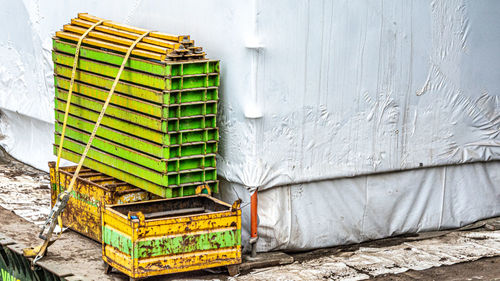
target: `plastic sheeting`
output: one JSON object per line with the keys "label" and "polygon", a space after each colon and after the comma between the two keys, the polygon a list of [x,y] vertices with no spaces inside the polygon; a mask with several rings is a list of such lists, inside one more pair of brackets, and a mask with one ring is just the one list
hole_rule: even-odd
{"label": "plastic sheeting", "polygon": [[[362,242],[401,234],[460,227],[478,220],[500,215],[500,161],[420,169],[340,179],[280,187],[267,190],[258,193],[259,230],[258,251],[281,250],[303,250]],[[226,183],[221,187],[223,200],[230,202],[239,197],[243,199],[243,241],[249,241],[250,206],[246,204],[250,200],[248,191],[240,186],[230,186]]]}
{"label": "plastic sheeting", "polygon": [[[189,34],[205,48],[210,57],[222,59],[220,115],[221,141],[219,163],[220,175],[227,180],[253,189],[380,172],[496,159],[500,159],[500,102],[498,96],[500,88],[500,37],[498,12],[500,7],[499,1],[471,1],[457,0],[435,1],[284,1],[137,1],[24,1],[3,2],[0,47],[0,108],[51,123],[53,119],[52,101],[53,93],[52,64],[50,57],[51,35],[79,12],[85,11],[103,17],[151,29]],[[6,147],[15,156],[45,170],[49,155],[36,155],[25,149]],[[13,134],[6,136],[17,141],[22,135]],[[112,9],[119,3],[121,9]]]}
{"label": "plastic sheeting", "polygon": [[[3,112],[0,143],[16,158],[45,170],[47,161],[52,160],[53,84],[50,52],[52,35],[80,11],[150,29],[189,34],[206,49],[208,56],[222,61],[219,114],[218,119],[221,140],[218,161],[219,175],[228,182],[222,187],[249,190],[286,186],[294,190],[299,187],[310,196],[322,196],[335,186],[346,191],[364,176],[377,173],[500,159],[500,40],[499,19],[500,2],[493,0],[476,1],[456,0],[431,1],[403,0],[340,1],[316,0],[239,1],[223,0],[201,1],[143,1],[137,0],[95,1],[9,1],[3,0],[0,14],[3,23],[0,27],[0,107]],[[271,244],[260,244],[261,249],[311,247],[360,240],[355,232],[351,238],[332,240],[330,232],[321,243],[308,240],[315,231],[303,228],[305,240],[281,237]],[[286,187],[268,191],[279,198],[279,203],[298,211],[301,205],[287,205]],[[280,210],[264,204],[262,215],[277,219]],[[360,193],[354,190],[343,198],[361,206]],[[401,182],[407,181],[414,172],[396,174]],[[325,215],[334,214],[335,208],[327,206]],[[390,231],[380,230],[377,237],[388,235]],[[350,180],[333,180],[341,177],[357,177]],[[266,223],[278,230],[283,225]]]}
{"label": "plastic sheeting", "polygon": [[256,96],[246,94],[238,99],[244,101],[242,108],[223,108],[221,119],[222,135],[221,174],[230,181],[250,187],[263,189],[283,185],[382,172],[495,159],[500,159],[500,103],[499,99],[500,55],[498,51],[500,44],[499,16],[500,5],[499,1],[395,1],[258,1],[257,36],[262,47],[253,51],[257,53]]}

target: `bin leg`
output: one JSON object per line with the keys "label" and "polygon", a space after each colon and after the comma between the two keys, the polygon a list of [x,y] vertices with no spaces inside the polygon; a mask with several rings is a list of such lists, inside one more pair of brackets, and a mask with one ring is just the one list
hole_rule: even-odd
{"label": "bin leg", "polygon": [[112,268],[108,263],[104,262],[105,270],[105,274],[110,274],[112,270]]}
{"label": "bin leg", "polygon": [[228,265],[227,268],[228,272],[231,277],[236,275],[240,273],[239,266],[240,265]]}

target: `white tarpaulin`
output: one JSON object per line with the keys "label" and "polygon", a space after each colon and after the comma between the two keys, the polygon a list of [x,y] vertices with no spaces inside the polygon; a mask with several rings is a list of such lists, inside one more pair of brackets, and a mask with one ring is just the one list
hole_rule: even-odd
{"label": "white tarpaulin", "polygon": [[[479,219],[500,216],[500,161],[495,162],[411,170],[407,171],[332,180],[274,188],[259,193],[259,229],[258,251],[266,251],[270,249],[299,250],[354,243],[407,233],[454,228],[463,226]],[[241,186],[230,187],[224,184],[222,198],[229,202],[234,201],[239,194],[245,203],[249,201],[249,196]],[[243,241],[248,241],[249,233],[249,207],[243,208],[244,224]]]}
{"label": "white tarpaulin", "polygon": [[[499,170],[487,163],[482,164],[486,172],[477,175],[476,164],[457,167],[429,168],[481,161],[500,160],[500,22],[500,2],[493,0],[471,1],[462,0],[418,1],[414,0],[332,1],[281,0],[275,1],[131,1],[4,1],[0,13],[2,19],[0,43],[0,97],[2,145],[16,158],[45,170],[47,161],[52,160],[53,87],[51,53],[51,36],[79,12],[87,12],[97,16],[154,30],[190,34],[209,56],[222,61],[219,114],[220,142],[218,173],[224,179],[223,192],[243,191],[264,190],[259,208],[262,234],[259,244],[260,250],[311,248],[376,238],[398,233],[458,225],[466,221],[499,214]],[[443,188],[440,173],[448,168],[475,185],[467,186],[452,180],[446,184],[448,189],[481,203],[471,211],[453,200],[438,202],[425,196]],[[407,220],[405,213],[419,218],[437,208],[450,209],[450,214],[437,221]],[[399,189],[401,198],[391,199],[376,173],[391,172],[382,176],[389,189],[395,184],[409,183]],[[335,204],[348,204],[351,211],[340,228],[334,227],[334,214],[344,209]],[[389,208],[377,214],[366,201],[369,195],[380,194],[380,205]],[[318,215],[325,216],[317,225],[311,224]],[[367,211],[360,226],[357,214]],[[295,199],[300,189],[305,199]],[[384,200],[403,200],[392,205]]]}

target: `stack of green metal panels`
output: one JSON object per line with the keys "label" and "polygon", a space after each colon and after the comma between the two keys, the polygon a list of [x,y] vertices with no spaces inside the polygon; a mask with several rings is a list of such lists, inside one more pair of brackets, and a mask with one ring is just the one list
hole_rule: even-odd
{"label": "stack of green metal panels", "polygon": [[[217,192],[218,186],[216,167],[216,155],[218,143],[218,131],[216,123],[219,77],[219,60],[195,59],[178,61],[170,60],[159,61],[131,56],[126,65],[95,138],[84,162],[85,166],[126,182],[163,197],[176,197],[194,194],[197,187],[201,185],[209,185],[213,192]],[[78,62],[62,153],[62,158],[78,163],[124,57],[124,54],[90,46],[82,45]],[[55,82],[55,137],[54,152],[56,155],[60,140],[73,63],[77,44],[54,36],[52,57],[54,62]]]}

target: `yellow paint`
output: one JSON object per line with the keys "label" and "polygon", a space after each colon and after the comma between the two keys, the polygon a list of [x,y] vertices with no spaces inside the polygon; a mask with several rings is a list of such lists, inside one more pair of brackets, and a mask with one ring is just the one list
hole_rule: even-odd
{"label": "yellow paint", "polygon": [[[190,231],[197,232],[197,231],[208,230],[215,228],[217,229],[222,228],[226,228],[231,227],[231,224],[238,218],[235,216],[225,216],[227,217],[215,218],[214,217],[208,218],[208,217],[193,221],[189,226]],[[161,234],[168,235],[182,233],[186,232],[186,222],[174,222],[172,221],[167,224],[164,224],[152,226],[148,223],[146,224],[145,237],[152,237],[157,236]]]}
{"label": "yellow paint", "polygon": [[133,266],[133,262],[130,258],[130,257],[124,254],[110,246],[107,245],[102,247],[103,249],[103,260],[115,268],[130,276],[134,273],[130,270],[134,268]]}
{"label": "yellow paint", "polygon": [[[151,219],[145,219],[140,211],[133,214],[139,217],[138,221],[129,220],[127,216],[113,209],[113,206],[107,206],[103,212],[103,227],[116,233],[120,239],[128,239],[133,244],[128,244],[127,249],[121,249],[131,255],[123,253],[119,249],[103,243],[103,259],[112,266],[133,278],[138,278],[217,267],[237,264],[241,263],[241,247],[239,243],[216,249],[212,245],[210,250],[199,249],[185,253],[143,257],[138,256],[138,247],[145,244],[144,242],[158,240],[171,241],[180,238],[184,239],[203,236],[202,234],[232,231],[241,231],[241,210],[231,211],[231,205],[204,194],[189,197],[206,197],[227,207],[225,211],[174,217]],[[162,199],[149,201],[145,203],[167,201],[172,199]],[[120,242],[115,242],[116,247],[124,247]],[[196,242],[188,239],[186,246]],[[109,243],[113,241],[125,241],[123,240],[115,240],[110,238]],[[146,248],[141,248],[143,255]]]}
{"label": "yellow paint", "polygon": [[201,193],[205,190],[209,196],[210,194],[211,196],[211,190],[209,186],[205,184],[203,185],[201,185],[197,186],[196,191],[195,189],[195,194],[203,194]]}
{"label": "yellow paint", "polygon": [[138,260],[134,278],[139,278],[151,276],[153,271],[155,276],[156,275],[168,274],[181,272],[198,270],[206,268],[218,267],[241,263],[241,248],[238,246],[237,248],[213,250],[211,251],[203,251],[194,253],[178,255],[158,257],[147,259],[142,259]]}
{"label": "yellow paint", "polygon": [[[131,39],[137,39],[139,35],[135,33],[130,32],[103,25],[95,27],[95,30],[106,33]],[[160,46],[172,49],[179,49],[181,45],[180,43],[147,36],[143,40],[143,42],[149,43]],[[92,26],[93,22],[88,21],[75,18],[70,21],[74,25],[85,27],[89,27]]]}
{"label": "yellow paint", "polygon": [[[126,46],[110,43],[104,41],[91,38],[84,38],[83,43],[91,45],[109,49],[121,52],[127,52],[128,48]],[[133,55],[154,59],[162,61],[166,59],[166,55],[156,53],[144,50],[136,49],[132,50]],[[57,31],[55,36],[62,38],[74,41],[78,41],[80,37],[76,34],[62,31]]]}
{"label": "yellow paint", "polygon": [[[208,214],[204,214],[190,217],[182,217],[162,219],[155,219],[147,220],[145,224],[144,237],[155,237],[161,235],[169,235],[186,232],[186,224],[189,223],[189,230],[194,232],[213,229],[227,228],[231,226],[232,223],[236,222],[238,229],[241,229],[241,210],[234,212],[217,212]],[[127,217],[117,212],[110,213],[112,212],[109,210],[105,210],[102,216],[106,216],[106,220],[113,220],[109,224],[113,225],[113,227],[122,232],[127,233],[127,229],[129,228],[129,224],[127,221]]]}
{"label": "yellow paint", "polygon": [[[103,187],[103,183],[116,184],[117,180],[100,181],[97,183],[92,181],[110,177],[101,174],[89,177],[85,175],[97,172],[88,172],[84,170],[77,179],[75,186],[65,211],[62,215],[64,225],[93,239],[99,241],[102,239],[101,211],[104,205],[110,205],[149,200],[153,197],[150,193],[139,189],[127,184],[113,190]],[[60,185],[63,190],[67,188],[77,166],[59,168],[59,175]],[[55,185],[55,170],[53,163],[49,164],[51,185]],[[51,188],[51,200],[52,206],[54,205],[59,191]],[[119,195],[116,191],[122,191]],[[125,224],[128,221],[123,220]]]}
{"label": "yellow paint", "polygon": [[[117,36],[97,31],[92,31],[87,35],[90,37],[105,40],[113,43],[120,44],[127,46],[131,46],[134,42],[134,40],[132,40]],[[157,46],[152,44],[139,42],[136,46],[137,48],[161,54],[166,54],[172,51],[166,48]],[[70,25],[64,25],[63,30],[70,32],[78,34],[83,34],[87,29],[76,26]]]}
{"label": "yellow paint", "polygon": [[193,253],[168,256],[164,256],[145,259],[135,259],[134,261],[128,256],[122,253],[116,249],[110,246],[105,246],[103,253],[103,260],[112,266],[133,278],[142,278],[156,275],[160,275],[199,270],[207,268],[218,267],[241,263],[241,246],[235,248],[206,251],[202,251]]}
{"label": "yellow paint", "polygon": [[130,227],[129,221],[126,218],[124,219],[120,217],[114,215],[110,215],[105,209],[103,213],[102,212],[103,219],[106,223],[107,224],[112,225],[114,229],[116,229],[130,237],[133,235],[133,231]]}
{"label": "yellow paint", "polygon": [[[149,36],[167,40],[172,41],[178,42],[189,41],[190,37],[187,35],[175,35],[159,32],[150,32]],[[140,34],[149,31],[147,30],[123,24],[118,23],[111,21],[105,21],[103,25],[130,32]],[[101,20],[103,20],[99,18],[94,16],[89,15],[86,13],[79,13],[78,18],[95,23]]]}

